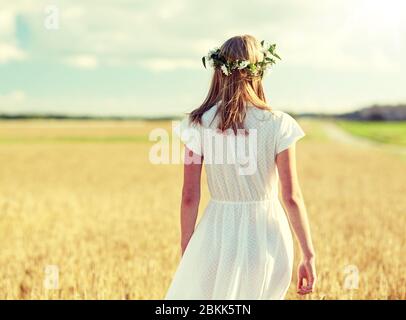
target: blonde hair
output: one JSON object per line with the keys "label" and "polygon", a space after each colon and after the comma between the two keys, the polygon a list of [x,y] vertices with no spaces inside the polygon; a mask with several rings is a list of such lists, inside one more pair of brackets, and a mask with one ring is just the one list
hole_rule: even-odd
{"label": "blonde hair", "polygon": [[[190,113],[190,119],[192,123],[202,123],[202,115],[216,104],[218,107],[215,116],[219,114],[219,120],[218,129],[224,131],[231,128],[236,135],[238,129],[244,129],[244,120],[246,116],[247,106],[248,102],[257,108],[271,111],[271,107],[267,104],[262,84],[262,76],[252,76],[245,70],[235,70],[228,76],[224,75],[220,68],[215,68],[208,94],[201,106],[197,108]],[[234,36],[227,40],[220,48],[220,54],[228,60],[247,60],[254,63],[263,60],[263,53],[261,50],[261,45],[256,38],[250,35]]]}

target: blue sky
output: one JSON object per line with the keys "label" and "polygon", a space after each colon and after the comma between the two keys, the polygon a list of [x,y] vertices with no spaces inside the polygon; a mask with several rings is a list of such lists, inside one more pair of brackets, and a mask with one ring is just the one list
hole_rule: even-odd
{"label": "blue sky", "polygon": [[207,92],[212,70],[202,68],[201,58],[210,49],[219,45],[229,37],[240,34],[249,34],[276,44],[282,59],[266,76],[264,82],[267,99],[275,109],[299,112],[309,111],[342,112],[375,103],[406,103],[406,42],[406,2],[401,0],[286,0],[282,1],[260,0],[240,1],[140,0],[26,1],[18,0],[10,1],[0,0],[0,112],[46,112],[109,115],[151,115],[178,114],[189,111],[201,103]]}

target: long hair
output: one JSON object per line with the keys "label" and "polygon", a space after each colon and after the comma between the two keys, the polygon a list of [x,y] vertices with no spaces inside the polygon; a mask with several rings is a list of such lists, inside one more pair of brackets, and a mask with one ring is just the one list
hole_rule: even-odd
{"label": "long hair", "polygon": [[[218,129],[224,131],[231,128],[236,135],[238,129],[244,129],[244,120],[246,116],[247,107],[247,103],[264,110],[272,110],[267,104],[262,84],[262,76],[252,76],[245,69],[239,70],[233,70],[232,74],[228,76],[224,75],[220,68],[215,68],[208,94],[201,106],[197,108],[190,113],[190,121],[201,124],[203,114],[217,104],[218,108],[216,112],[215,116],[219,115]],[[263,54],[261,50],[261,45],[256,38],[250,35],[234,36],[227,40],[220,48],[220,54],[228,60],[247,60],[254,63],[263,60]]]}

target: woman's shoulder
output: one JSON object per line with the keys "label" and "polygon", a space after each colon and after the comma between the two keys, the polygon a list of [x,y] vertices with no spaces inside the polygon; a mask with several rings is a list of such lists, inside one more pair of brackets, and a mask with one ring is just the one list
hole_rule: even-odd
{"label": "woman's shoulder", "polygon": [[280,110],[272,110],[272,112],[276,120],[283,121],[287,119],[293,118],[290,114],[284,111]]}
{"label": "woman's shoulder", "polygon": [[255,117],[256,118],[262,120],[266,120],[274,122],[276,121],[276,122],[280,121],[287,116],[289,116],[287,113],[281,110],[269,109],[261,109],[256,107],[252,107],[251,109],[250,107],[250,111]]}
{"label": "woman's shoulder", "polygon": [[281,110],[269,109],[261,109],[255,108],[257,109],[252,109],[250,120],[251,126],[256,127],[266,128],[275,132],[289,131],[290,129],[298,126],[296,119],[292,115],[287,112]]}

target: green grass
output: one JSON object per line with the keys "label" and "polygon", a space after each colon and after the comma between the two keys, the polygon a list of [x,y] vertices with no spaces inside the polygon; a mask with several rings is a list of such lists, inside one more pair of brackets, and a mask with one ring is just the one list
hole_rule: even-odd
{"label": "green grass", "polygon": [[338,125],[352,134],[373,140],[378,142],[398,145],[402,146],[406,146],[406,121],[387,122],[369,121],[337,121]]}

